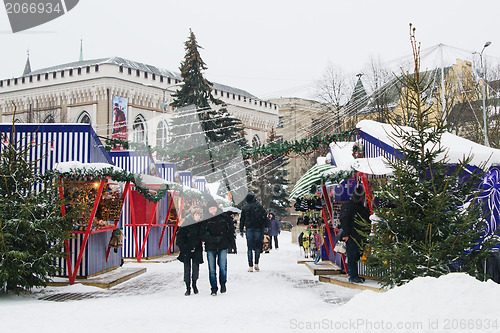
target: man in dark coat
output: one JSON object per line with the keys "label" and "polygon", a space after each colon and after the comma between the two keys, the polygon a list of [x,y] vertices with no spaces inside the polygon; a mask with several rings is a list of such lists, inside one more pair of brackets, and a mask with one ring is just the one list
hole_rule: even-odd
{"label": "man in dark coat", "polygon": [[262,249],[262,243],[264,232],[264,227],[266,227],[269,221],[265,210],[261,204],[257,202],[254,194],[248,193],[246,197],[247,204],[242,209],[240,220],[240,232],[243,236],[243,231],[246,227],[247,249],[248,263],[249,267],[248,271],[253,273],[253,270],[259,271],[259,260]]}
{"label": "man in dark coat", "polygon": [[361,244],[363,240],[363,236],[358,232],[366,229],[368,224],[370,212],[364,205],[365,193],[363,187],[356,187],[350,199],[341,206],[340,217],[341,226],[343,231],[342,238],[346,243],[347,266],[349,278],[349,282],[360,283],[364,282],[364,278],[359,277],[357,263],[360,258]]}
{"label": "man in dark coat", "polygon": [[203,216],[203,209],[196,207],[191,209],[190,214],[186,216],[183,222],[178,228],[176,238],[176,243],[179,248],[180,252],[178,260],[184,263],[184,281],[186,285],[186,296],[190,295],[192,281],[193,292],[197,295],[198,291],[196,283],[199,276],[199,265],[203,263],[202,248],[202,244],[200,236],[200,223]]}
{"label": "man in dark coat", "polygon": [[208,199],[206,207],[208,211],[208,219],[203,222],[201,226],[201,238],[205,243],[205,250],[207,253],[207,259],[209,267],[209,279],[211,287],[211,295],[216,296],[218,289],[216,267],[216,262],[219,267],[219,273],[220,293],[226,293],[227,269],[227,252],[230,247],[235,248],[234,232],[235,232],[233,221],[225,214],[221,211],[214,199]]}

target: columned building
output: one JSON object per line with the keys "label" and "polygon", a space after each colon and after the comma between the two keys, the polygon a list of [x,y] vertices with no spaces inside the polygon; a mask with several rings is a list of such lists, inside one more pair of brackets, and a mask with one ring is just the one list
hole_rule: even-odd
{"label": "columned building", "polygon": [[[66,123],[91,123],[100,137],[112,138],[117,129],[117,123],[122,121],[124,138],[130,141],[143,142],[151,146],[164,145],[169,135],[169,120],[174,110],[170,105],[173,100],[171,96],[182,82],[179,74],[167,70],[117,57],[74,62],[32,71],[28,59],[23,75],[19,77],[0,80],[0,111],[2,122],[39,123],[57,122]],[[261,100],[246,91],[214,82],[213,95],[227,104],[228,112],[242,121],[244,125],[248,143],[265,143],[268,135],[268,130],[278,125],[278,104]],[[123,118],[117,120],[117,108],[123,111]]]}

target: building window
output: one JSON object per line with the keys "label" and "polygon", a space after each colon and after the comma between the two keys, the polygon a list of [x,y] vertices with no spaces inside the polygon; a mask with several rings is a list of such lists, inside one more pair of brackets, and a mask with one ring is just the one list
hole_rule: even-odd
{"label": "building window", "polygon": [[78,75],[82,75],[80,74],[82,73],[81,68],[80,69],[79,67],[77,71]]}
{"label": "building window", "polygon": [[281,115],[278,119],[278,123],[277,128],[283,128],[283,118]]}
{"label": "building window", "polygon": [[160,82],[163,82],[164,81],[164,77],[162,76],[160,76]]}
{"label": "building window", "polygon": [[241,95],[238,95],[238,101],[241,101]]}
{"label": "building window", "polygon": [[22,77],[22,82],[24,85],[25,81],[25,77]]}
{"label": "building window", "polygon": [[121,66],[123,65],[119,66],[119,72],[122,73],[123,73],[123,66]]}
{"label": "building window", "polygon": [[44,123],[55,123],[55,120],[53,116],[51,115],[47,115],[49,116],[46,116],[43,122]]}
{"label": "building window", "polygon": [[8,79],[7,82],[7,86],[10,86],[10,79]]}
{"label": "building window", "polygon": [[231,97],[230,96],[229,92],[225,93],[227,94],[227,98]]}
{"label": "building window", "polygon": [[70,69],[69,72],[69,76],[73,76],[73,69]]}
{"label": "building window", "polygon": [[33,76],[30,76],[30,80],[28,81],[33,82]]}
{"label": "building window", "polygon": [[90,66],[87,66],[86,69],[86,73],[90,73]]}
{"label": "building window", "polygon": [[165,148],[167,143],[168,138],[167,127],[167,123],[163,120],[158,124],[156,132],[156,146],[158,147]]}
{"label": "building window", "polygon": [[235,94],[232,94],[233,100],[235,99]]}
{"label": "building window", "polygon": [[37,76],[37,81],[40,81],[41,80],[41,76],[39,73]]}
{"label": "building window", "polygon": [[145,130],[145,122],[143,117],[139,115],[135,119],[133,125],[133,141],[138,143],[142,142],[146,143]]}
{"label": "building window", "polygon": [[144,72],[144,78],[148,79],[146,78],[148,78],[148,73],[146,72]]}
{"label": "building window", "polygon": [[4,80],[0,81],[0,87],[3,87],[3,81]]}
{"label": "building window", "polygon": [[63,69],[61,72],[61,78],[65,77],[64,76],[65,71]]}
{"label": "building window", "polygon": [[54,79],[57,78],[57,73],[55,72],[53,72],[53,77]]}
{"label": "building window", "polygon": [[18,84],[18,80],[16,77],[14,80],[14,85],[17,85]]}
{"label": "building window", "polygon": [[95,72],[98,72],[99,70],[99,65],[95,65]]}
{"label": "building window", "polygon": [[132,69],[130,68],[128,68],[128,74],[131,75],[132,73]]}
{"label": "building window", "polygon": [[47,72],[45,75],[45,80],[48,80],[49,79],[49,75]]}
{"label": "building window", "polygon": [[252,139],[252,147],[256,147],[260,146],[260,140],[258,136],[259,135],[254,135],[254,137]]}
{"label": "building window", "polygon": [[140,71],[138,70],[136,70],[136,76],[139,77],[140,75]]}
{"label": "building window", "polygon": [[171,78],[168,78],[167,80],[168,84],[171,84]]}
{"label": "building window", "polygon": [[91,124],[91,120],[90,116],[87,111],[82,111],[78,117],[77,119],[77,123]]}
{"label": "building window", "polygon": [[156,80],[156,78],[155,74],[152,74],[152,80]]}

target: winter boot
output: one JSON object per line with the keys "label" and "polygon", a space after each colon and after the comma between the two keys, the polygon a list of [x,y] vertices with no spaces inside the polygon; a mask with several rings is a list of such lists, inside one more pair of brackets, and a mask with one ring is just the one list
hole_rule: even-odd
{"label": "winter boot", "polygon": [[224,284],[222,284],[220,290],[221,293],[225,293],[226,291],[226,285]]}
{"label": "winter boot", "polygon": [[258,264],[254,264],[256,265],[254,267],[255,271],[259,271],[260,269]]}
{"label": "winter boot", "polygon": [[186,284],[186,289],[185,296],[189,296],[190,294],[190,289],[191,291],[190,284],[189,282],[184,283]]}
{"label": "winter boot", "polygon": [[199,292],[196,284],[196,280],[193,280],[192,282],[192,286],[194,294],[198,294],[198,292]]}
{"label": "winter boot", "polygon": [[248,272],[253,272],[253,267],[249,267]]}
{"label": "winter boot", "polygon": [[211,296],[216,296],[217,294],[217,289],[212,289],[211,294]]}

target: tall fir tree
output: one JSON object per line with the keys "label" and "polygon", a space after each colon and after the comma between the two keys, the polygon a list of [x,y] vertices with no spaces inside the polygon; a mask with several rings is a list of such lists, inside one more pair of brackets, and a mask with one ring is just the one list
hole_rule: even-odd
{"label": "tall fir tree", "polygon": [[248,147],[242,122],[228,112],[227,107],[223,102],[212,95],[212,83],[203,77],[203,72],[207,67],[199,53],[200,47],[196,40],[194,33],[190,30],[189,40],[185,42],[186,54],[180,68],[183,85],[174,96],[174,100],[171,105],[177,108],[171,123],[171,139],[168,144],[169,160],[176,163],[179,170],[191,170],[194,175],[205,176],[209,182],[220,181],[224,183],[223,189],[233,192],[246,188],[246,181],[241,184],[241,170],[245,175],[245,163],[242,158],[242,151]]}
{"label": "tall fir tree", "polygon": [[401,153],[398,158],[388,162],[395,172],[376,194],[385,205],[376,209],[376,214],[382,219],[373,227],[373,234],[369,239],[366,264],[380,276],[383,284],[389,286],[400,285],[420,276],[431,276],[436,277],[452,272],[466,272],[474,276],[480,277],[483,271],[477,267],[488,254],[488,250],[497,242],[496,237],[485,236],[485,223],[481,216],[481,205],[474,200],[478,193],[477,187],[481,174],[480,167],[470,174],[465,169],[470,159],[466,158],[452,167],[448,164],[444,149],[441,145],[441,137],[446,129],[445,123],[438,119],[432,123],[426,120],[431,119],[431,106],[427,99],[431,97],[425,77],[420,71],[420,46],[415,37],[415,30],[410,25],[410,38],[413,51],[415,67],[413,73],[405,72],[400,79],[402,84],[409,92],[409,102],[404,108],[414,116],[413,129],[394,126],[394,145]]}
{"label": "tall fir tree", "polygon": [[[58,188],[51,179],[47,179],[38,174],[29,151],[31,147],[21,144],[22,140],[16,142],[6,137],[1,137],[0,166],[0,289],[15,290],[19,288],[29,290],[34,287],[44,286],[57,271],[56,259],[65,255],[61,250],[64,240],[68,239],[71,223],[68,217],[62,217],[61,210],[61,201]],[[11,138],[15,137],[14,126]]]}
{"label": "tall fir tree", "polygon": [[[283,168],[288,164],[286,157],[282,156],[271,155],[264,157],[253,166],[256,171],[253,183],[253,189],[266,210],[275,212],[277,216],[285,216],[289,214],[287,210],[290,206],[288,198],[288,192],[287,185],[290,183],[286,177],[288,175],[288,171]],[[267,139],[267,144],[277,141],[277,135],[273,127]]]}

